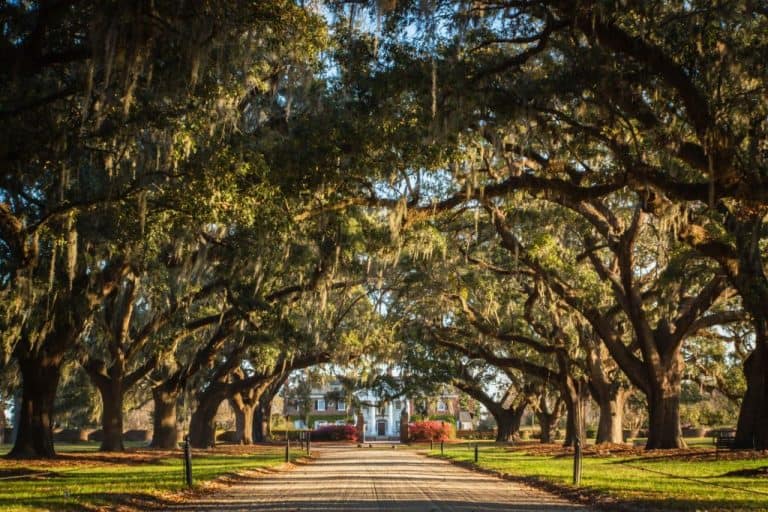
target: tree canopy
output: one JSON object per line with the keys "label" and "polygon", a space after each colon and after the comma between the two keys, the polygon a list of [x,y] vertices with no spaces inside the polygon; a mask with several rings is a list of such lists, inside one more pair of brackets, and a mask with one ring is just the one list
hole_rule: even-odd
{"label": "tree canopy", "polygon": [[153,446],[175,446],[180,396],[193,394],[192,443],[203,447],[215,443],[214,414],[223,401],[236,408],[241,442],[251,442],[252,420],[295,370],[327,362],[400,365],[412,386],[451,385],[482,402],[497,420],[500,441],[513,437],[523,411],[531,406],[548,426],[564,407],[567,445],[584,434],[583,404],[594,400],[600,413],[598,442],[622,442],[622,414],[631,396],[646,407],[649,449],[682,447],[681,406],[692,381],[738,405],[737,445],[768,448],[768,294],[766,225],[768,213],[768,79],[765,62],[768,10],[760,2],[551,0],[155,2],[0,1],[0,263],[2,394],[18,396],[15,457],[52,457],[55,404],[63,382],[79,390],[85,374],[99,395],[104,450],[122,450],[124,399],[138,393],[155,403]]}

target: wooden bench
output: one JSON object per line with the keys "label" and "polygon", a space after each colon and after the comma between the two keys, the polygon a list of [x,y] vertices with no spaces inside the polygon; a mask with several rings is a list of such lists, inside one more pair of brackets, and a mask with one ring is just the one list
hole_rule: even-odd
{"label": "wooden bench", "polygon": [[732,429],[722,429],[714,432],[713,443],[716,447],[717,452],[721,449],[731,449],[734,447],[736,438],[735,439],[736,431]]}

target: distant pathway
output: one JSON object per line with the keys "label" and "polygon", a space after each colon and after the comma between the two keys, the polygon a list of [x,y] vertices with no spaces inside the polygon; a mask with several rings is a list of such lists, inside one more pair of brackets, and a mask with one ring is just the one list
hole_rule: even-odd
{"label": "distant pathway", "polygon": [[371,449],[346,447],[324,447],[313,450],[316,460],[293,470],[239,481],[226,489],[170,509],[180,511],[295,511],[318,512],[345,511],[405,511],[422,512],[463,511],[572,511],[585,509],[555,496],[519,483],[514,483],[459,467],[444,461],[426,457],[405,449]]}

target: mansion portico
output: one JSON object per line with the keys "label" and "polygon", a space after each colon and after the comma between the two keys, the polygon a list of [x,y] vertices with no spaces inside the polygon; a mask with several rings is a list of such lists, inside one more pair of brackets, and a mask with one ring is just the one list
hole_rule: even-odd
{"label": "mansion portico", "polygon": [[453,420],[457,429],[471,429],[472,425],[469,413],[460,411],[458,394],[445,392],[436,397],[424,398],[399,397],[388,399],[382,397],[375,389],[360,389],[353,392],[353,396],[346,396],[340,383],[335,381],[318,389],[312,389],[309,395],[299,400],[285,400],[283,415],[288,418],[294,428],[302,429],[306,428],[315,429],[328,425],[358,424],[361,419],[364,423],[365,438],[369,440],[398,438],[400,434],[400,424],[403,411],[407,412],[409,419],[415,414],[421,417],[439,417]]}
{"label": "mansion portico", "polygon": [[[363,390],[355,393],[358,399],[360,404],[359,408],[365,425],[364,431],[367,438],[381,438],[398,437],[400,434],[400,418],[403,410],[407,410],[409,417],[413,414],[410,401],[406,398],[395,399],[390,401],[382,401],[378,395],[372,390]],[[359,420],[357,415],[354,420],[356,425]]]}

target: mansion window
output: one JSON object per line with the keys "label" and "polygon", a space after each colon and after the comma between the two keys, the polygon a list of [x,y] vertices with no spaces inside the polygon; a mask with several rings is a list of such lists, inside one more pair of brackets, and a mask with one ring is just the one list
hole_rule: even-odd
{"label": "mansion window", "polygon": [[326,409],[325,399],[318,399],[316,400],[315,401],[315,410],[318,411],[325,411]]}
{"label": "mansion window", "polygon": [[346,405],[345,401],[341,400],[340,399],[337,403],[337,410],[340,411],[346,411]]}
{"label": "mansion window", "polygon": [[437,405],[437,411],[441,412],[445,412],[447,410],[446,403],[442,400],[438,400]]}

